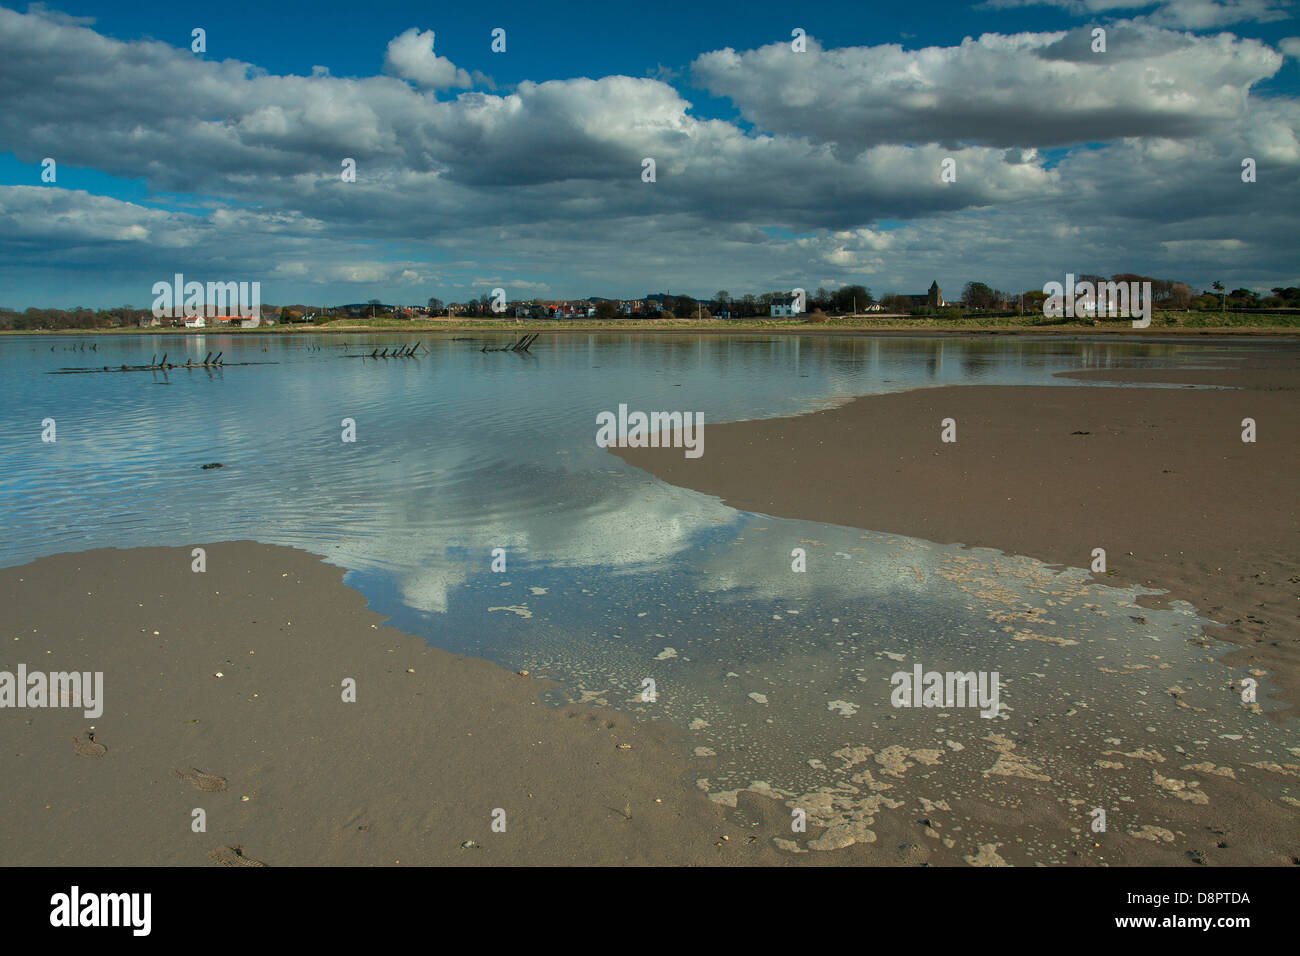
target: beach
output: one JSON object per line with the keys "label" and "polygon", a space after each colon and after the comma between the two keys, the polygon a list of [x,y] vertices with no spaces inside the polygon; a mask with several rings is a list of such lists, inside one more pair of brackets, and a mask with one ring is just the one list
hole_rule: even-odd
{"label": "beach", "polygon": [[[386,626],[358,592],[342,583],[343,571],[302,550],[244,542],[205,544],[207,571],[193,572],[191,549],[149,548],[68,553],[0,571],[0,600],[8,610],[4,670],[103,672],[102,714],[91,718],[74,706],[0,710],[6,736],[0,766],[5,785],[5,827],[0,829],[0,857],[13,866],[823,865],[960,862],[956,855],[916,845],[922,826],[899,819],[882,830],[891,840],[832,853],[791,855],[771,840],[789,832],[790,810],[766,796],[743,793],[736,808],[723,807],[695,787],[682,733],[661,722],[638,721],[602,705],[547,707],[538,695],[550,682],[429,646],[418,638]],[[343,680],[354,680],[355,702],[344,702]]]}
{"label": "beach", "polygon": [[[707,455],[691,460],[670,449],[616,448],[613,453],[669,482],[718,496],[735,508],[1030,555],[1049,564],[1089,568],[1095,547],[1106,550],[1107,578],[1167,589],[1222,624],[1213,635],[1243,648],[1231,660],[1268,669],[1292,708],[1300,698],[1300,582],[1296,581],[1297,511],[1300,501],[1300,422],[1296,417],[1300,372],[1294,351],[1227,361],[1227,367],[1202,370],[1095,370],[1067,373],[1066,379],[1222,386],[1222,390],[972,386],[930,388],[866,397],[808,415],[707,426]],[[1257,442],[1242,442],[1244,418],[1255,419]],[[956,442],[940,441],[945,417],[956,422]]]}
{"label": "beach", "polygon": [[[1300,427],[1295,416],[1299,375],[1293,350],[1215,362],[1199,370],[1092,370],[1066,374],[1067,379],[1168,383],[1182,387],[1160,389],[970,386],[928,388],[862,398],[804,415],[707,427],[707,455],[691,460],[674,449],[614,449],[620,457],[673,484],[716,495],[738,509],[1027,555],[1053,565],[1090,569],[1096,547],[1106,551],[1106,573],[1092,575],[1098,583],[1140,585],[1169,593],[1137,602],[1154,608],[1181,599],[1220,626],[1205,629],[1222,650],[1222,693],[1238,694],[1243,673],[1268,681],[1270,706],[1258,719],[1293,723],[1300,682],[1300,584],[1295,565],[1300,457]],[[1159,862],[1294,864],[1300,761],[1250,761],[1243,751],[1244,770],[1185,758],[1173,783],[1169,765],[1195,741],[1175,738],[1157,746],[1121,747],[1082,772],[1097,778],[1134,763],[1150,770],[1148,789],[1182,801],[1177,815],[1188,827],[1138,830],[1172,851]],[[1251,791],[1252,769],[1257,780],[1287,781],[1270,799]],[[1045,792],[1015,803],[1020,814],[1051,805]],[[1041,748],[1058,714],[1033,727]],[[941,442],[943,419],[954,419],[956,442]],[[1257,442],[1242,442],[1244,418],[1256,422]],[[1169,703],[1188,708],[1174,685]],[[1057,744],[1077,748],[1078,739],[1060,736]],[[1135,642],[1141,633],[1141,615],[1133,615]]]}
{"label": "beach", "polygon": [[[748,841],[747,827],[678,782],[686,764],[667,729],[594,707],[549,708],[538,702],[539,681],[479,660],[446,653],[384,626],[359,593],[340,583],[343,572],[302,551],[244,542],[207,545],[207,571],[194,573],[189,549],[104,550],[62,555],[0,571],[0,600],[6,608],[6,669],[103,671],[105,710],[92,720],[77,708],[4,709],[5,746],[0,754],[6,825],[0,832],[0,855],[9,865],[434,865],[785,862],[769,841]],[[355,702],[343,702],[342,681],[355,680]],[[195,808],[206,812],[206,831],[193,832]],[[492,829],[497,809],[504,810],[504,832]]]}
{"label": "beach", "polygon": [[[887,704],[887,676],[904,650],[885,634],[864,638],[875,671],[860,673],[857,698],[803,706],[764,670],[727,658],[703,705],[773,731],[786,754],[757,753],[771,767],[808,757],[812,783],[773,787],[703,742],[695,728],[646,718],[594,683],[581,703],[556,703],[545,664],[523,673],[432,645],[461,646],[473,615],[441,612],[417,636],[387,622],[339,566],[306,549],[243,540],[66,552],[0,570],[8,650],[0,670],[103,672],[103,712],[88,718],[79,707],[3,708],[6,817],[0,852],[12,864],[43,865],[1014,865],[1291,865],[1300,855],[1300,748],[1293,746],[1297,687],[1295,352],[1252,351],[1228,359],[1206,352],[1204,368],[1070,371],[1059,386],[939,386],[866,397],[802,415],[707,426],[706,454],[693,460],[677,449],[595,450],[744,510],[864,530],[868,552],[930,569],[915,593],[922,602],[953,585],[994,616],[1010,618],[1003,582],[1028,582],[1041,612],[1089,600],[1088,588],[1016,560],[1087,569],[1100,546],[1108,562],[1096,583],[1169,592],[1137,599],[1155,615],[1184,600],[1217,626],[1189,658],[1176,648],[1137,648],[1113,661],[1080,661],[1047,627],[1042,662],[1075,700],[1035,697],[1032,674],[1006,672],[1012,708],[997,718],[872,710],[873,680]],[[526,565],[506,582],[465,583],[493,630],[523,640],[554,600],[600,607],[593,577],[528,588],[546,568]],[[1127,667],[1157,690],[1139,709],[1119,701],[1104,714],[1088,714],[1089,673],[1120,687]],[[706,571],[760,581],[784,596],[787,580],[750,567],[772,522],[747,522],[738,533],[748,549]],[[686,608],[638,599],[592,636],[617,643],[645,607],[670,625]],[[665,521],[685,506],[634,472],[616,513],[649,496]],[[665,694],[680,696],[671,646],[623,677],[660,673]],[[845,642],[824,634],[798,653],[832,673],[861,666],[852,648],[819,662],[818,645]],[[707,652],[691,622],[672,640],[686,659]],[[1166,382],[1162,389],[1096,387],[1071,378]],[[792,623],[837,610],[812,601],[779,615]],[[1243,674],[1260,681],[1260,704],[1235,704]],[[1109,831],[1088,832],[1088,813],[1096,805],[1113,814]],[[988,552],[934,549],[955,542],[1028,558],[993,561]],[[538,660],[570,657],[569,645],[537,645]],[[1194,656],[1217,655],[1207,686]],[[1256,420],[1257,442],[1240,441],[1244,417]],[[957,442],[940,441],[943,418],[954,419]],[[1173,661],[1193,682],[1160,678]],[[192,548],[202,546],[206,570],[194,571]],[[806,831],[791,829],[799,810],[808,811]],[[749,730],[737,746],[760,746]]]}

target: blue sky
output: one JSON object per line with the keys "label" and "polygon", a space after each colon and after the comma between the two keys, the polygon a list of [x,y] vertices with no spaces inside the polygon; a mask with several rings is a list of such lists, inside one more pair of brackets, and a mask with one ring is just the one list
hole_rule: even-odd
{"label": "blue sky", "polygon": [[[97,31],[126,41],[147,37],[188,47],[191,28],[202,25],[209,33],[211,56],[237,58],[274,72],[307,75],[316,64],[327,65],[336,76],[363,76],[380,72],[386,42],[412,25],[438,31],[438,52],[466,68],[482,70],[501,83],[622,73],[640,76],[662,64],[679,70],[700,54],[724,46],[748,50],[787,36],[798,25],[830,47],[899,43],[909,48],[959,43],[963,37],[988,32],[1048,31],[1079,23],[1100,23],[1156,9],[1156,4],[1119,8],[1106,15],[1045,5],[996,9],[960,2],[790,4],[742,2],[711,3],[658,0],[652,4],[593,2],[494,2],[482,4],[321,0],[305,5],[232,2],[179,3],[61,2],[46,5],[73,16],[94,18]],[[1246,21],[1232,24],[1232,32],[1273,42],[1297,32],[1293,20],[1264,23]],[[496,26],[508,30],[507,56],[489,52],[489,34]],[[1298,75],[1294,63],[1288,71],[1292,92]]]}
{"label": "blue sky", "polygon": [[[878,293],[923,290],[934,277],[952,293],[973,279],[1018,292],[1073,271],[1140,271],[1207,286],[1212,279],[1260,288],[1300,284],[1290,210],[1297,208],[1297,22],[1284,0],[1177,0],[1120,8],[1111,0],[894,4],[584,3],[92,3],[0,7],[0,90],[9,107],[0,123],[0,306],[148,304],[151,283],[180,270],[201,279],[260,279],[265,302],[465,299],[502,284],[513,297],[630,296],[668,288],[702,294],[865,283]],[[1092,26],[1107,28],[1109,48],[1101,57],[1087,48]],[[957,183],[940,183],[935,171],[945,155],[957,158]],[[1237,170],[1244,156],[1257,158],[1259,181],[1244,185]],[[357,183],[337,182],[340,158],[357,159]],[[206,53],[188,50],[193,27],[206,29]],[[57,182],[41,182],[41,159],[57,160]],[[654,184],[640,181],[643,156],[659,164]],[[792,28],[806,30],[810,48],[794,55]],[[506,29],[506,53],[489,49],[495,27]]]}

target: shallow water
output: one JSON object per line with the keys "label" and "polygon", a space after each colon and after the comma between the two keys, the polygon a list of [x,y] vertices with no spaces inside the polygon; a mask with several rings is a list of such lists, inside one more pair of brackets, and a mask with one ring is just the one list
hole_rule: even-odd
{"label": "shallow water", "polygon": [[[248,537],[323,551],[347,567],[382,569],[401,579],[417,574],[429,589],[428,558],[449,548],[543,540],[559,533],[571,564],[653,563],[677,552],[688,529],[708,524],[670,504],[644,508],[627,499],[630,468],[594,447],[595,414],[627,402],[629,408],[701,411],[706,423],[789,414],[863,394],[954,383],[1064,384],[1052,373],[1073,368],[1197,362],[1207,353],[1182,344],[1045,340],[583,335],[543,337],[532,355],[478,352],[481,341],[430,340],[420,358],[378,361],[345,357],[395,342],[362,336],[212,336],[0,337],[0,518],[6,530],[0,564],[14,564],[44,554],[107,545],[151,544]],[[221,351],[226,362],[276,362],[227,369],[52,375],[59,368],[146,364],[166,351],[172,364]],[[342,418],[357,421],[357,443],[340,442]],[[57,442],[40,443],[41,421],[55,418]],[[605,520],[616,512],[630,533],[622,535]],[[416,606],[439,605],[442,599],[430,593]],[[204,472],[198,467],[215,460],[226,467]]]}
{"label": "shallow water", "polygon": [[[430,340],[420,358],[373,361],[350,356],[393,343],[367,336],[0,337],[0,566],[48,554],[106,546],[179,545],[244,538],[309,549],[350,570],[347,580],[398,626],[444,648],[555,676],[565,696],[668,718],[686,729],[702,756],[699,785],[725,803],[745,787],[778,794],[858,840],[876,814],[963,787],[968,792],[1010,776],[1091,801],[1122,801],[1135,760],[1166,778],[1184,778],[1183,763],[1294,762],[1295,725],[1264,722],[1231,685],[1245,675],[1213,662],[1191,608],[1139,609],[1133,591],[1092,585],[1086,575],[988,551],[737,512],[711,497],[666,485],[594,446],[596,413],[617,408],[698,411],[708,423],[789,414],[859,395],[946,384],[1081,384],[1053,378],[1055,371],[1102,367],[1192,366],[1252,345],[1048,339],[582,335],[542,337],[532,355],[478,352],[481,341]],[[989,720],[974,710],[893,708],[889,677],[918,663],[926,670],[1000,672],[1000,713]],[[181,362],[222,349],[226,360],[277,363],[212,370],[52,375],[59,368],[148,363],[155,352]],[[1259,785],[1290,793],[1288,776],[1262,771]],[[1125,764],[1112,778],[1091,768],[1096,760]],[[793,548],[807,551],[808,572],[791,570]],[[57,442],[40,441],[45,418],[56,420]],[[494,548],[506,549],[505,573],[490,570]],[[355,420],[356,443],[340,441],[344,418]],[[645,679],[654,680],[655,700],[641,699]],[[1106,750],[1162,756],[1108,758]],[[1056,859],[1046,837],[1039,856]]]}

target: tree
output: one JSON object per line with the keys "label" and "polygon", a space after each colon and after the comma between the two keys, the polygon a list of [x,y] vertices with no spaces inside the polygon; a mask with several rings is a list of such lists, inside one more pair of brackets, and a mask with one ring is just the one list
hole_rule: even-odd
{"label": "tree", "polygon": [[861,285],[855,284],[844,286],[830,295],[831,303],[835,311],[842,313],[852,313],[856,310],[864,309],[874,301],[870,289]]}
{"label": "tree", "polygon": [[995,301],[994,291],[984,282],[967,282],[963,292],[963,300],[967,308],[974,309],[990,309]]}
{"label": "tree", "polygon": [[1225,287],[1221,281],[1215,280],[1212,284],[1213,289],[1221,294],[1221,311],[1226,311],[1226,299],[1223,295]]}
{"label": "tree", "polygon": [[1226,298],[1233,300],[1234,309],[1251,309],[1259,307],[1259,295],[1252,290],[1244,288],[1233,289]]}
{"label": "tree", "polygon": [[617,306],[612,300],[604,299],[596,304],[595,309],[595,318],[602,321],[608,321],[617,317]]}
{"label": "tree", "polygon": [[1045,300],[1049,297],[1040,289],[1032,289],[1023,293],[1021,297],[1024,312],[1042,312]]}
{"label": "tree", "polygon": [[730,293],[725,290],[719,290],[714,297],[714,301],[723,305],[729,303],[731,298]]}
{"label": "tree", "polygon": [[428,310],[431,315],[438,314],[444,310],[445,306],[442,300],[436,297],[431,297],[428,301]]}

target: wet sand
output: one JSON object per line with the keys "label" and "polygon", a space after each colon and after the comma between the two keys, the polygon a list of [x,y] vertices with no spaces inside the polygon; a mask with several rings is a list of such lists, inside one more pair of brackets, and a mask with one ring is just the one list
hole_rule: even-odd
{"label": "wet sand", "polygon": [[[770,838],[789,833],[789,810],[771,799],[745,793],[734,811],[720,806],[693,786],[681,733],[601,707],[547,707],[537,696],[547,682],[428,646],[418,638],[383,625],[361,594],[342,583],[343,571],[304,551],[249,542],[207,544],[207,571],[194,573],[189,548],[110,549],[59,555],[0,571],[0,605],[7,610],[1,671],[103,671],[105,708],[96,719],[75,708],[0,709],[0,789],[6,825],[0,829],[0,859],[11,865],[372,865],[863,864],[902,861],[896,846],[854,847],[848,852],[795,857],[778,849]],[[356,703],[342,702],[343,679],[356,680]],[[194,809],[206,811],[206,832],[193,832]],[[505,833],[491,828],[496,809],[505,809]]]}
{"label": "wet sand", "polygon": [[[725,820],[722,810],[679,784],[686,764],[667,729],[589,707],[548,708],[537,701],[542,682],[508,672],[488,662],[446,653],[384,625],[359,593],[342,584],[343,571],[298,550],[237,542],[207,545],[207,572],[193,573],[189,549],[104,550],[56,556],[0,572],[0,604],[6,608],[4,669],[104,671],[106,706],[101,717],[89,720],[77,709],[0,709],[4,738],[0,766],[6,825],[0,829],[0,860],[21,865],[241,865],[245,859],[277,865],[351,865],[783,862],[766,841],[747,842],[743,828]],[[206,810],[207,832],[191,832],[193,809]],[[356,703],[342,702],[343,679],[356,680]],[[495,809],[505,809],[505,833],[491,829]]]}
{"label": "wet sand", "polygon": [[[1033,863],[1016,843],[1036,842],[1038,855],[1060,863],[1062,842],[1082,861],[1098,861],[1080,813],[1096,801],[1127,822],[1121,833],[1100,837],[1109,863],[1290,865],[1300,859],[1300,765],[1294,718],[1300,683],[1296,510],[1300,489],[1300,426],[1296,414],[1300,370],[1293,350],[1218,364],[1212,371],[1072,372],[1074,378],[1232,386],[1227,390],[961,386],[868,397],[803,416],[708,426],[705,456],[687,460],[679,449],[615,449],[619,456],[671,483],[718,496],[735,508],[1026,555],[1053,565],[1088,568],[1095,547],[1107,550],[1107,573],[1091,575],[1098,584],[1166,589],[1169,595],[1138,599],[1144,608],[1184,601],[1221,626],[1207,629],[1223,649],[1219,690],[1203,686],[1199,706],[1171,681],[1147,698],[1110,697],[1103,720],[1083,729],[1069,700],[991,727],[980,747],[1007,755],[991,768],[996,787],[969,768],[930,772],[931,797],[945,787],[968,832],[982,828],[1008,862]],[[1249,705],[1281,735],[1257,723],[1243,736],[1224,732],[1245,673],[1259,678],[1264,706]],[[926,764],[955,762],[939,745],[904,741]],[[957,443],[940,442],[941,421],[956,419]],[[1258,442],[1242,443],[1242,418],[1257,422]],[[1132,654],[1148,636],[1134,612]],[[1162,668],[1168,652],[1123,667]],[[1275,757],[1261,760],[1257,749],[1272,738]],[[1149,854],[1129,855],[1129,844],[1150,842]],[[848,753],[847,772],[871,754]],[[1059,778],[1026,760],[1058,765]],[[1080,660],[1084,682],[1089,668],[1122,673]],[[1218,764],[1197,756],[1218,747]]]}
{"label": "wet sand", "polygon": [[[1212,636],[1241,646],[1228,662],[1267,669],[1292,709],[1300,699],[1300,524],[1300,350],[1221,361],[1215,370],[1081,371],[1063,376],[1082,380],[1217,385],[1233,389],[950,386],[860,398],[840,406],[794,417],[707,426],[706,454],[687,460],[679,449],[610,449],[614,454],[670,483],[717,496],[738,509],[1023,554],[1054,565],[1089,568],[1095,547],[1106,551],[1107,573],[1097,581],[1163,588],[1223,625]],[[1250,417],[1257,424],[1257,442],[1242,442],[1242,419]],[[955,419],[957,442],[941,443],[941,421]]]}
{"label": "wet sand", "polygon": [[[383,623],[336,568],[303,551],[248,542],[207,544],[207,572],[194,573],[189,548],[109,549],[55,556],[0,571],[0,599],[7,610],[3,669],[104,671],[104,711],[91,719],[75,708],[0,709],[0,776],[6,826],[0,829],[0,857],[12,865],[618,865],[984,865],[1032,863],[1018,845],[1046,832],[1068,863],[1185,863],[1183,843],[1121,830],[1095,839],[1080,830],[1077,807],[1060,799],[1029,799],[1060,785],[1043,781],[1003,731],[975,718],[973,735],[953,725],[944,732],[971,741],[969,752],[936,758],[922,749],[847,747],[827,759],[871,788],[865,804],[884,804],[847,825],[857,843],[823,825],[832,802],[822,793],[791,801],[745,790],[721,801],[695,784],[710,762],[689,756],[689,740],[677,730],[596,706],[547,707],[537,696],[547,682],[434,648]],[[1279,861],[1277,820],[1257,834],[1214,824],[1232,845],[1212,854],[1217,862]],[[1260,819],[1279,809],[1251,793],[1227,803],[1229,782],[1212,776],[1205,789],[1214,799]],[[809,809],[807,833],[791,833],[792,805]],[[1136,804],[1151,820],[1165,820],[1149,796]],[[343,679],[356,680],[356,703],[342,702]],[[491,829],[495,809],[506,810],[506,832]],[[195,809],[206,812],[206,831],[193,831]]]}

